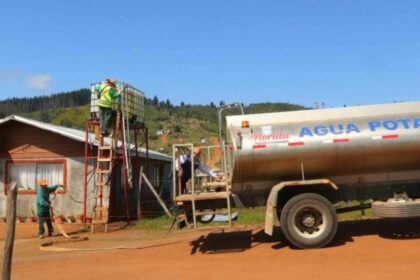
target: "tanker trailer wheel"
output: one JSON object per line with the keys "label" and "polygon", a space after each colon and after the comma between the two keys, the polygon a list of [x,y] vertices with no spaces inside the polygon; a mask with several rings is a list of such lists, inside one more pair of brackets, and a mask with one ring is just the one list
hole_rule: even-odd
{"label": "tanker trailer wheel", "polygon": [[337,230],[337,219],[335,210],[330,202],[323,196],[313,193],[304,193],[291,198],[285,205],[281,213],[280,223],[282,231],[289,242],[300,248],[318,248],[327,245],[333,238]]}

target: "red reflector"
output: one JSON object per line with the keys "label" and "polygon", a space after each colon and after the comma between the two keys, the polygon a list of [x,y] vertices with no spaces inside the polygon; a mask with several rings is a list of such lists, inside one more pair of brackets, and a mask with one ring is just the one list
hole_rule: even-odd
{"label": "red reflector", "polygon": [[333,143],[343,143],[351,141],[347,138],[342,138],[344,139],[335,139],[334,138]]}
{"label": "red reflector", "polygon": [[289,142],[288,145],[291,146],[299,146],[304,145],[304,142]]}
{"label": "red reflector", "polygon": [[397,134],[392,134],[388,135],[383,135],[382,138],[385,139],[390,139],[399,138],[399,135]]}
{"label": "red reflector", "polygon": [[261,144],[259,145],[253,145],[253,149],[259,149],[266,148],[266,145]]}

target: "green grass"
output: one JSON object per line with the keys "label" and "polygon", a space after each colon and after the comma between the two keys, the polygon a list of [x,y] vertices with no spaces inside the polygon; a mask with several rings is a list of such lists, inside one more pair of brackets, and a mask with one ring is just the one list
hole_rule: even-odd
{"label": "green grass", "polygon": [[134,229],[151,230],[165,230],[169,228],[172,222],[172,218],[169,217],[165,215],[165,216],[156,217],[152,218],[144,218],[138,221],[134,222],[130,224],[130,228]]}
{"label": "green grass", "polygon": [[[239,225],[257,225],[261,226],[264,225],[265,219],[265,207],[257,207],[255,208],[243,208],[233,209],[232,213],[233,212],[238,212],[238,217],[234,224]],[[130,228],[134,229],[151,230],[168,230],[171,224],[172,220],[167,215],[153,218],[145,218],[131,224]],[[365,209],[365,216],[362,215],[360,210],[337,214],[338,221],[357,220],[364,218],[373,218],[372,209]],[[199,227],[214,226],[225,225],[228,223],[222,222],[213,222],[208,224],[200,224]]]}
{"label": "green grass", "polygon": [[[235,222],[238,224],[244,224],[263,225],[265,221],[265,207],[258,207],[256,208],[249,208],[237,209],[239,213],[238,220]],[[349,212],[337,214],[337,219],[340,221],[354,220],[358,220],[364,218],[373,218],[372,209],[365,209],[365,214],[363,217],[360,210],[357,210]]]}
{"label": "green grass", "polygon": [[372,209],[365,209],[365,216],[362,216],[361,211],[359,210],[343,213],[338,214],[337,217],[339,221],[356,220],[358,220],[364,218],[372,218],[373,216]]}
{"label": "green grass", "polygon": [[243,208],[233,209],[232,212],[238,211],[238,216],[237,221],[234,222],[238,224],[251,225],[255,225],[264,224],[265,220],[265,214],[266,210],[265,207],[257,207],[253,208]]}

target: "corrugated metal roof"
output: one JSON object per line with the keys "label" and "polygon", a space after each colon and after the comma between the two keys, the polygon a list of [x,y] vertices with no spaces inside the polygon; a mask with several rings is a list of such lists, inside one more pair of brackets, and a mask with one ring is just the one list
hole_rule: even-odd
{"label": "corrugated metal roof", "polygon": [[[10,115],[5,118],[0,119],[0,124],[2,124],[12,120],[29,125],[58,134],[71,139],[81,142],[85,143],[85,131],[75,129],[61,126],[50,124],[30,119],[15,115]],[[149,149],[149,158],[159,160],[166,161],[170,161],[173,159],[169,156]],[[90,143],[96,146],[99,144],[95,139],[94,133],[89,133],[88,138]],[[139,148],[140,156],[145,157],[146,153],[146,148]],[[111,138],[106,138],[105,141],[109,142]],[[131,146],[134,148],[134,145]]]}

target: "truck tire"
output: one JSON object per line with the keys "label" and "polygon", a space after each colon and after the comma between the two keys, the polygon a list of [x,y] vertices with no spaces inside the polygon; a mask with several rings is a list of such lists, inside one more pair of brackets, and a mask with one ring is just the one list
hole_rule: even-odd
{"label": "truck tire", "polygon": [[374,216],[378,217],[387,218],[397,218],[420,217],[420,199],[413,200],[407,201],[396,201],[391,199],[390,201],[384,202],[380,201],[376,201],[372,203],[372,209]]}
{"label": "truck tire", "polygon": [[287,202],[282,210],[280,221],[282,231],[289,242],[299,248],[318,248],[326,246],[335,236],[337,229],[337,219],[335,210],[330,202],[323,196],[313,193],[305,193],[293,197]]}

